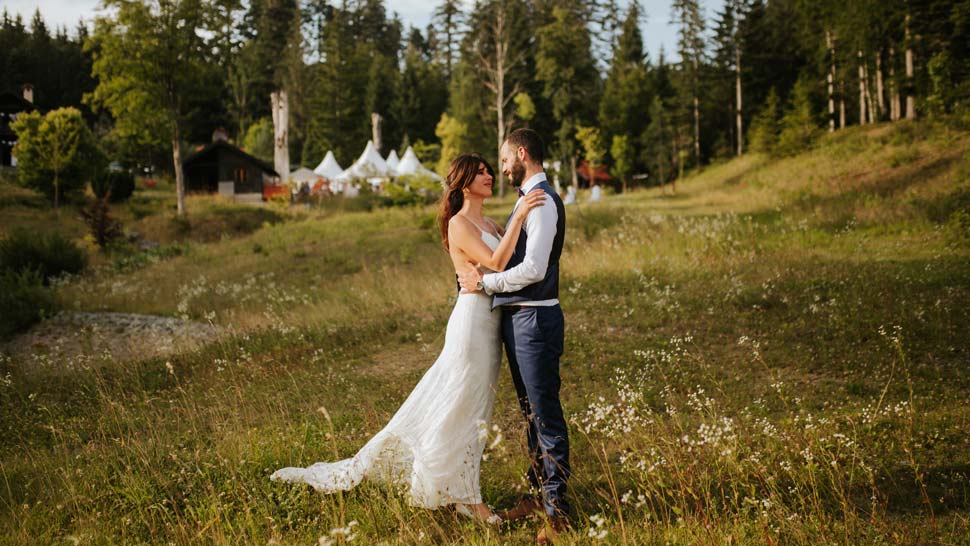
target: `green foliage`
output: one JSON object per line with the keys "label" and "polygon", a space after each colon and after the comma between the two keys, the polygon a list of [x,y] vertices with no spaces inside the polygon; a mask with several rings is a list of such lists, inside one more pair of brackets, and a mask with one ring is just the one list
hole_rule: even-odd
{"label": "green foliage", "polygon": [[102,199],[106,198],[115,203],[122,202],[128,200],[134,192],[135,186],[135,177],[128,171],[122,171],[106,169],[93,179],[91,183],[91,187],[92,191],[97,198]]}
{"label": "green foliage", "polygon": [[36,234],[20,229],[16,229],[0,240],[0,271],[18,273],[33,271],[37,272],[45,283],[64,273],[77,274],[86,266],[87,258],[82,249],[67,238],[57,233],[46,236]]}
{"label": "green foliage", "polygon": [[272,163],[274,158],[274,130],[271,118],[261,118],[248,127],[243,142],[243,149],[252,155],[265,161]]}
{"label": "green foliage", "polygon": [[527,92],[519,92],[514,96],[513,100],[516,106],[515,113],[516,118],[527,123],[535,117],[536,113],[536,108],[532,99]]}
{"label": "green foliage", "polygon": [[606,153],[602,139],[601,133],[598,127],[589,127],[579,126],[576,132],[576,138],[580,143],[583,149],[583,155],[588,165],[590,176],[590,185],[593,185],[596,171],[601,164]]}
{"label": "green foliage", "polygon": [[451,161],[464,151],[468,149],[468,130],[467,126],[456,118],[451,117],[448,113],[443,113],[436,127],[436,135],[441,142],[441,149],[440,158],[437,164],[436,170],[441,177],[446,178]]}
{"label": "green foliage", "polygon": [[640,160],[648,167],[650,178],[654,184],[661,185],[665,184],[673,176],[673,158],[671,142],[671,131],[669,115],[659,97],[654,97],[650,107],[650,122],[641,137],[641,145]]}
{"label": "green foliage", "polygon": [[105,165],[105,157],[77,108],[68,107],[53,110],[44,115],[36,111],[21,115],[10,126],[18,134],[18,140],[14,152],[18,160],[18,175],[21,183],[50,197],[56,208],[63,196],[73,194],[83,189],[86,182],[94,178]]}
{"label": "green foliage", "polygon": [[434,142],[429,142],[419,139],[413,143],[412,147],[416,156],[417,156],[422,165],[435,165],[440,161],[441,155],[441,145]]}
{"label": "green foliage", "polygon": [[613,159],[613,165],[612,172],[615,177],[621,180],[625,192],[627,184],[627,180],[633,169],[633,163],[635,151],[630,144],[630,138],[626,135],[614,135],[612,141],[610,148],[610,154]]}
{"label": "green foliage", "polygon": [[[650,119],[649,110],[652,100],[640,26],[641,12],[637,2],[631,2],[618,39],[604,86],[603,95],[599,103],[598,121],[602,130],[605,142],[611,142],[618,136],[636,138],[643,133]],[[616,165],[616,156],[610,153]]]}
{"label": "green foliage", "polygon": [[811,95],[811,84],[805,79],[800,79],[796,84],[793,90],[789,107],[781,120],[782,129],[779,135],[777,145],[774,151],[780,155],[794,155],[806,150],[811,144],[819,130],[812,112]]}
{"label": "green foliage", "polygon": [[591,36],[586,23],[589,19],[588,6],[577,0],[558,2],[553,8],[548,22],[534,32],[538,37],[536,56],[536,78],[542,85],[543,97],[548,100],[558,129],[555,134],[555,147],[560,158],[567,159],[575,156],[575,133],[579,125],[593,121],[600,91],[600,81],[591,51]]}
{"label": "green foliage", "polygon": [[782,129],[779,117],[779,99],[777,93],[772,89],[758,114],[753,120],[749,129],[749,138],[751,150],[764,153],[774,153],[778,143],[778,139]]}
{"label": "green foliage", "polygon": [[6,340],[52,313],[55,308],[54,300],[49,290],[44,288],[42,275],[36,271],[32,270],[12,271],[4,268],[0,270],[0,307],[3,311],[0,315],[0,341]]}

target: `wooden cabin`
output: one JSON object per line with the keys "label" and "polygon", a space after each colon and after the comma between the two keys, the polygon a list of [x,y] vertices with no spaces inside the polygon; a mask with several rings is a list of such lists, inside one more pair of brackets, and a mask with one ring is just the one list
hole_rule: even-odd
{"label": "wooden cabin", "polygon": [[23,86],[21,96],[9,91],[0,93],[0,167],[7,167],[14,166],[13,149],[17,141],[17,134],[9,127],[19,114],[32,111],[37,109],[33,102],[33,87],[28,84]]}
{"label": "wooden cabin", "polygon": [[224,130],[217,130],[213,135],[213,141],[192,154],[183,161],[183,168],[187,192],[212,193],[241,198],[258,196],[262,199],[265,187],[279,185],[280,176],[271,165],[245,152],[227,141]]}

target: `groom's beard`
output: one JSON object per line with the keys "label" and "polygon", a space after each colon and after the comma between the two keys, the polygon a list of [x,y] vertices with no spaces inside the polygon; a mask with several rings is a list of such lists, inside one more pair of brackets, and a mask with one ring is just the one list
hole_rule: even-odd
{"label": "groom's beard", "polygon": [[526,169],[524,163],[516,158],[511,167],[509,175],[512,185],[517,187],[521,186],[524,180]]}

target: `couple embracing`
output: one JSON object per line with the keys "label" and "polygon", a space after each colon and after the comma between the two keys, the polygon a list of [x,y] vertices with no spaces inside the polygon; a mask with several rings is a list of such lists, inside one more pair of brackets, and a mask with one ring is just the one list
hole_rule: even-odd
{"label": "couple embracing", "polygon": [[[451,163],[442,200],[441,234],[456,271],[460,292],[447,326],[444,346],[439,356],[383,430],[371,438],[351,459],[301,468],[284,468],[274,473],[271,479],[305,483],[324,493],[350,489],[365,479],[408,485],[411,504],[427,508],[453,506],[457,513],[490,524],[544,514],[547,522],[538,533],[537,543],[549,543],[568,526],[570,509],[565,496],[570,471],[567,429],[560,401],[559,360],[563,350],[564,322],[558,299],[559,261],[565,236],[565,208],[543,172],[543,144],[537,132],[527,129],[513,130],[500,149],[501,168],[521,195],[504,229],[483,215],[483,201],[492,195],[494,171],[479,154],[462,154]],[[493,408],[503,344],[521,409],[527,422],[530,465],[527,475],[535,494],[524,496],[510,509],[496,513],[482,501],[479,483],[480,465]]]}

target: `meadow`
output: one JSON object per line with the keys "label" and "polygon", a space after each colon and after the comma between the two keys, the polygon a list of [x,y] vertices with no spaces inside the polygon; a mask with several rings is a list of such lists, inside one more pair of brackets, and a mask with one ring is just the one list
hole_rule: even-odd
{"label": "meadow", "polygon": [[[970,134],[928,121],[842,130],[799,156],[779,160],[753,154],[705,168],[670,187],[638,190],[569,208],[560,298],[567,318],[562,397],[571,426],[573,527],[565,544],[970,544]],[[188,225],[172,221],[168,193],[141,192],[118,212],[128,227],[156,237],[162,246],[120,258],[98,257],[86,273],[57,282],[56,297],[63,309],[160,314],[223,325],[231,334],[211,344],[166,357],[124,361],[89,353],[65,360],[0,358],[0,544],[530,544],[539,524],[529,521],[492,529],[456,518],[451,512],[413,509],[399,488],[366,483],[353,491],[324,497],[305,487],[269,482],[269,473],[280,467],[348,457],[385,423],[437,355],[454,298],[454,278],[434,227],[434,208],[380,209],[365,213],[331,208],[241,207],[209,197],[190,198]],[[481,481],[486,502],[505,508],[526,489],[523,424],[504,368]],[[49,225],[49,213],[10,191],[0,203],[12,224]],[[503,221],[513,202],[508,198],[491,201],[487,213]],[[63,230],[82,230],[65,218]]]}

